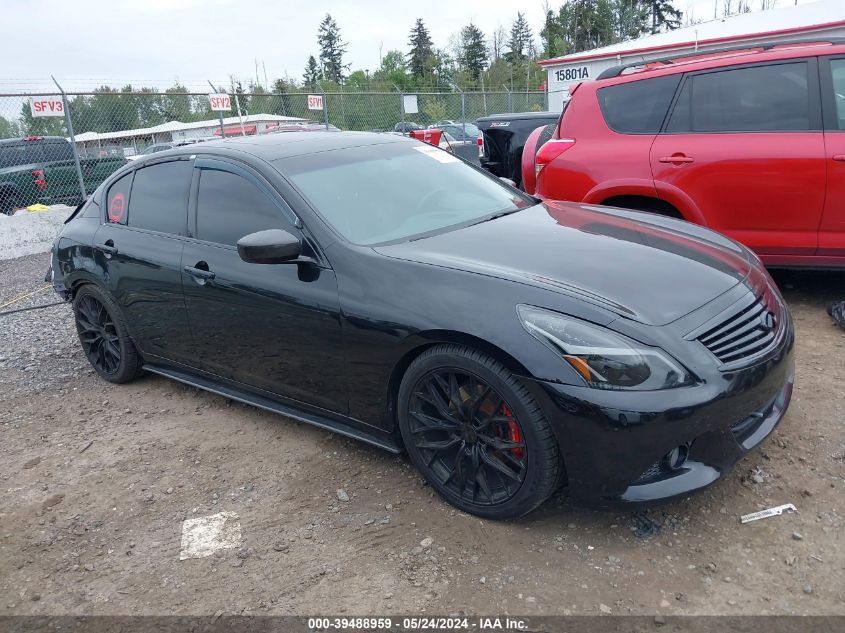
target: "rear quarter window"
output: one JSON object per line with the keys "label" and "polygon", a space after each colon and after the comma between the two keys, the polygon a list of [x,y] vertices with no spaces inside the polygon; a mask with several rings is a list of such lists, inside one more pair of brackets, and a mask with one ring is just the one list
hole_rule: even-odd
{"label": "rear quarter window", "polygon": [[681,74],[640,80],[599,89],[597,94],[601,111],[607,125],[614,131],[625,134],[657,134],[661,127],[667,111],[681,78]]}

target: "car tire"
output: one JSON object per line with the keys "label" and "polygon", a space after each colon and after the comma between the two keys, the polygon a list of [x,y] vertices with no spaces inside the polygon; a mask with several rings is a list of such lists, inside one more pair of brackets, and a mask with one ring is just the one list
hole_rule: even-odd
{"label": "car tire", "polygon": [[429,348],[412,362],[403,376],[398,395],[398,423],[403,442],[413,463],[430,485],[444,498],[462,511],[490,519],[505,519],[519,517],[535,509],[556,491],[562,476],[563,466],[556,437],[537,403],[520,380],[502,364],[482,352],[459,345],[445,344]]}
{"label": "car tire", "polygon": [[108,294],[93,284],[86,284],[76,292],[73,302],[74,317],[78,334],[84,353],[97,373],[107,381],[119,384],[130,382],[139,376],[142,371],[142,362],[135,346],[128,334],[124,320],[117,306]]}

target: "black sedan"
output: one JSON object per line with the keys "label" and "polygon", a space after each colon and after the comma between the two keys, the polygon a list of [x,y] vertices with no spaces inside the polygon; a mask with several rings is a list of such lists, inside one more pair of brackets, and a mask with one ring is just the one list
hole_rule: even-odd
{"label": "black sedan", "polygon": [[649,502],[685,495],[713,483],[772,431],[785,413],[793,386],[793,329],[787,308],[768,274],[749,250],[707,229],[660,216],[608,208],[538,201],[435,147],[396,135],[310,132],[216,141],[160,153],[126,166],[104,182],[66,225],[53,248],[52,280],[57,291],[72,302],[81,345],[100,377],[115,383],[128,382],[147,370],[398,452],[404,450],[433,488],[462,510],[494,519],[522,515],[537,507],[566,481],[575,500],[601,505]]}

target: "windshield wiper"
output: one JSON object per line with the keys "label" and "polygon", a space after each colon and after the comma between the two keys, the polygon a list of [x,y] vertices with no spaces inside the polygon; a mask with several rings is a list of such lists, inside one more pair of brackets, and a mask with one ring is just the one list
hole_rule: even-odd
{"label": "windshield wiper", "polygon": [[471,226],[490,221],[512,214],[523,209],[515,207],[511,209],[503,211],[495,212],[486,216],[469,225]]}

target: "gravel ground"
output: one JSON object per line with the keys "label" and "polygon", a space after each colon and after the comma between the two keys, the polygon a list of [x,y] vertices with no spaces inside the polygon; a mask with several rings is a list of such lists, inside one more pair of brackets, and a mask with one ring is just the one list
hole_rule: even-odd
{"label": "gravel ground", "polygon": [[[792,407],[777,431],[718,485],[695,497],[641,513],[595,512],[572,507],[564,491],[526,519],[498,524],[459,513],[430,492],[407,461],[344,438],[151,375],[123,387],[98,380],[81,354],[67,305],[0,317],[0,380],[0,614],[388,614],[392,613],[631,614],[845,614],[845,545],[843,535],[845,333],[831,324],[823,305],[843,291],[842,274],[794,273],[779,277],[798,329],[797,382]],[[180,560],[182,521],[226,511],[237,514],[241,532],[240,546],[203,558]],[[0,304],[41,287],[47,254],[0,262]],[[800,512],[740,526],[738,516],[790,501]],[[55,300],[47,290],[14,304],[18,308]]]}

